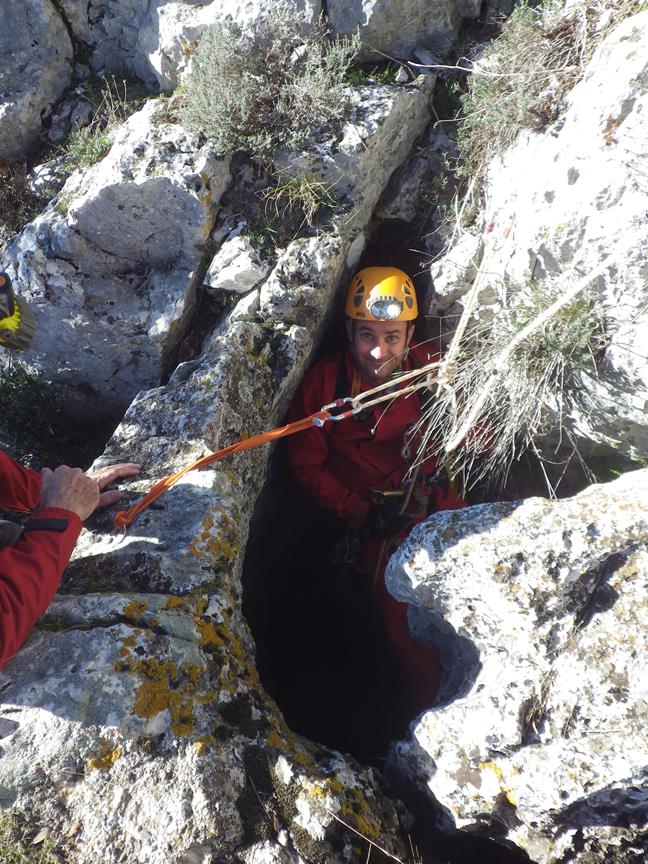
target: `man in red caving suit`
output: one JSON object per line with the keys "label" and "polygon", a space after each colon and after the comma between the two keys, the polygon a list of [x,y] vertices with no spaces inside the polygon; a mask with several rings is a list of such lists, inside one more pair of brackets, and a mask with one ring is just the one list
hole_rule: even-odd
{"label": "man in red caving suit", "polygon": [[[447,486],[429,481],[437,466],[431,457],[421,465],[416,486],[405,513],[400,512],[411,462],[408,452],[417,450],[407,438],[420,419],[421,409],[417,393],[395,398],[361,414],[300,433],[287,440],[290,467],[295,480],[320,505],[342,519],[357,539],[354,566],[372,583],[375,611],[411,715],[433,704],[439,685],[438,651],[410,637],[407,620],[407,605],[397,601],[385,590],[384,571],[388,558],[412,525],[436,511],[463,507],[467,504]],[[301,419],[341,396],[353,396],[387,381],[390,377],[439,359],[436,350],[413,345],[414,323],[418,313],[415,291],[410,279],[403,271],[390,267],[371,267],[361,270],[349,284],[345,308],[348,343],[346,351],[320,361],[307,372],[291,406],[289,420]]]}
{"label": "man in red caving suit", "polygon": [[[23,524],[0,518],[0,669],[9,662],[27,638],[35,622],[46,609],[56,592],[81,530],[82,523],[97,507],[112,504],[118,500],[120,493],[115,490],[102,492],[104,487],[121,477],[133,476],[139,472],[140,466],[134,463],[114,465],[87,475],[79,469],[61,465],[54,472],[46,468],[40,473],[24,468],[0,450],[0,508],[31,514]],[[14,295],[8,275],[0,272],[0,346],[20,349],[26,347],[33,334],[33,316],[24,303]]]}

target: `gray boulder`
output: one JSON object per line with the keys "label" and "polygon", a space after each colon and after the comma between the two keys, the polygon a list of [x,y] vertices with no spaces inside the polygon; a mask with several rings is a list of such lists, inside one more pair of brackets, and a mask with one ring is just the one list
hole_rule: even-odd
{"label": "gray boulder", "polygon": [[350,35],[359,30],[363,45],[362,59],[383,61],[388,58],[409,59],[413,61],[416,48],[420,46],[442,51],[448,48],[456,35],[461,15],[468,11],[468,3],[462,3],[461,13],[453,0],[411,0],[395,3],[384,0],[327,0],[327,16],[334,35]]}
{"label": "gray boulder", "polygon": [[410,739],[395,746],[392,765],[434,796],[441,808],[440,823],[445,828],[468,826],[516,842],[539,864],[592,861],[589,852],[636,844],[645,849],[641,834],[648,806],[645,772],[648,756],[645,728],[648,709],[648,684],[643,671],[648,658],[646,589],[648,585],[648,471],[643,469],[560,502],[540,499],[481,506],[438,514],[415,529],[390,561],[386,577],[389,590],[399,599],[413,604],[411,624],[420,637],[440,643],[445,674],[438,705],[418,718]]}
{"label": "gray boulder", "polygon": [[[39,628],[3,674],[1,716],[6,719],[0,774],[1,795],[56,841],[66,861],[83,864],[129,860],[157,864],[215,860],[260,862],[357,861],[358,837],[337,821],[338,817],[402,857],[396,810],[380,791],[373,772],[294,735],[260,686],[254,663],[254,644],[241,612],[241,571],[250,515],[263,481],[268,451],[264,447],[187,476],[152,509],[143,512],[121,541],[107,514],[98,515],[82,537],[58,595]],[[210,339],[198,361],[180,366],[166,387],[141,394],[129,409],[101,462],[127,458],[142,461],[148,474],[130,485],[132,495],[140,495],[154,480],[209,451],[276,424],[315,343],[344,263],[339,241],[332,241],[315,256],[298,240],[274,271],[275,295],[282,286],[301,310],[301,326],[286,333],[293,345],[289,374],[273,361],[267,326],[234,320],[224,332]]]}
{"label": "gray boulder", "polygon": [[[28,642],[0,677],[5,735],[0,770],[1,797],[56,841],[65,860],[73,864],[128,861],[160,864],[217,860],[293,864],[303,861],[356,862],[367,850],[346,823],[404,860],[398,813],[380,789],[374,772],[293,734],[258,682],[252,638],[241,611],[241,573],[250,517],[265,478],[269,447],[262,447],[185,476],[157,505],[143,512],[121,539],[107,513],[96,514],[82,535],[57,597]],[[128,459],[142,462],[147,473],[126,484],[125,508],[157,481],[206,453],[279,424],[319,340],[348,265],[362,252],[365,228],[382,190],[361,153],[365,142],[386,180],[406,154],[394,143],[414,136],[427,111],[428,94],[388,88],[374,122],[365,114],[350,172],[346,215],[355,227],[294,240],[280,255],[268,278],[246,294],[208,337],[197,360],[179,365],[166,386],[138,394],[98,464]],[[112,262],[121,248],[147,250],[151,265],[165,273],[165,248],[185,259],[210,219],[193,216],[188,189],[201,203],[207,184],[193,162],[199,159],[177,129],[163,124],[149,128],[140,147],[133,128],[95,170],[109,181],[92,192],[81,183],[67,205],[69,215],[46,236]],[[165,159],[190,161],[179,171],[160,218],[181,195],[194,221],[177,222],[174,232],[141,232],[131,210],[119,211],[120,195],[110,187],[116,172],[120,183],[145,184],[150,176],[166,180]],[[142,315],[151,300],[145,292],[131,300],[132,315]],[[102,219],[94,202],[107,189]],[[221,176],[215,166],[204,169],[208,179]],[[120,233],[105,213],[123,220]],[[21,267],[34,259],[24,252]]]}
{"label": "gray boulder", "polygon": [[169,355],[182,337],[194,307],[197,287],[196,269],[205,257],[204,247],[214,222],[218,202],[229,181],[228,160],[217,160],[178,126],[163,122],[161,104],[151,101],[118,131],[109,154],[97,166],[75,173],[43,214],[27,227],[4,252],[3,263],[18,261],[17,289],[31,304],[37,316],[37,336],[22,358],[29,367],[65,386],[69,409],[85,422],[120,416],[138,391],[158,384]]}
{"label": "gray boulder", "polygon": [[23,0],[19,3],[3,3],[0,7],[0,160],[9,161],[23,158],[35,143],[42,129],[43,118],[71,81],[72,69],[72,46],[67,30],[54,4],[49,0]]}
{"label": "gray boulder", "polygon": [[224,291],[231,291],[241,294],[247,293],[263,281],[270,271],[270,264],[262,260],[254,248],[248,236],[240,235],[238,227],[222,244],[219,250],[212,260],[203,283],[213,292]]}
{"label": "gray boulder", "polygon": [[[125,69],[153,89],[173,90],[187,66],[192,52],[202,32],[217,20],[228,18],[243,27],[277,7],[271,0],[181,0],[180,2],[131,0],[121,0],[88,4],[85,0],[60,0],[75,36],[91,48],[91,65],[98,72],[118,72]],[[312,21],[319,15],[320,7],[314,0],[284,0],[286,7]]]}

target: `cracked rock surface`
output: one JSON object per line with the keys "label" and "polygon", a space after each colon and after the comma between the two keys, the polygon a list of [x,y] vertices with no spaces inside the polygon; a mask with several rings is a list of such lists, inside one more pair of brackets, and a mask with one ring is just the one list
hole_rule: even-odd
{"label": "cracked rock surface", "polygon": [[[167,495],[137,518],[124,538],[112,528],[112,514],[100,511],[88,521],[54,602],[16,658],[0,674],[0,735],[0,800],[47,833],[69,864],[191,864],[209,861],[291,864],[299,862],[355,862],[366,856],[366,846],[340,819],[400,857],[406,856],[399,815],[371,769],[293,734],[257,679],[253,641],[241,611],[241,572],[250,518],[266,475],[267,446],[186,475]],[[268,277],[219,320],[194,359],[178,366],[165,386],[143,391],[133,400],[98,464],[127,460],[141,462],[145,473],[124,484],[123,508],[134,502],[156,481],[206,453],[279,424],[317,344],[354,249],[362,251],[366,223],[382,189],[358,185],[348,201],[355,232],[336,231],[294,240],[279,255]],[[75,189],[67,218],[44,225],[45,238],[67,241],[109,262],[121,231],[125,248],[130,250],[137,224],[92,221],[94,194],[119,203],[111,185],[114,174],[134,189],[125,217],[117,206],[109,212],[125,220],[136,211],[138,184],[148,182],[150,163],[157,179],[181,185],[188,214],[204,213],[193,158],[187,163],[181,130],[161,124],[151,131],[159,157],[133,146],[132,130],[95,170],[109,185]],[[388,177],[405,155],[395,146],[390,113],[382,103],[379,121],[368,125],[372,150]],[[41,261],[22,233],[20,266],[45,296],[48,259]],[[177,225],[174,240],[188,256],[201,227],[212,225],[207,216]],[[388,101],[406,125],[401,108],[412,104],[412,95],[388,87]],[[187,165],[182,184],[167,179],[165,155],[171,152],[173,165]],[[151,258],[162,258],[170,242],[151,240]],[[97,273],[79,268],[83,285],[92,285]],[[88,321],[77,318],[80,338],[88,337]],[[414,114],[409,134],[416,135],[420,115]]]}
{"label": "cracked rock surface", "polygon": [[591,486],[578,495],[560,502],[534,498],[522,502],[490,504],[439,514],[416,528],[388,564],[387,585],[395,596],[414,605],[411,624],[423,636],[440,638],[447,678],[439,706],[421,716],[408,741],[397,744],[392,755],[394,766],[432,793],[442,807],[446,826],[479,825],[515,842],[540,864],[602,860],[589,857],[592,850],[646,844],[641,834],[648,807],[646,721],[648,717],[648,687],[646,679],[648,610],[645,597],[648,584],[648,470],[639,470],[609,484]]}
{"label": "cracked rock surface", "polygon": [[42,127],[43,117],[59,98],[70,82],[72,73],[72,45],[67,31],[54,3],[49,0],[21,0],[20,3],[3,3],[0,9],[0,160],[10,161],[21,158],[35,143]]}
{"label": "cracked rock surface", "polygon": [[0,260],[4,270],[17,261],[16,290],[29,301],[37,317],[38,337],[23,355],[24,364],[64,386],[71,409],[86,420],[121,416],[137,391],[159,384],[167,357],[183,335],[194,306],[197,286],[194,274],[204,257],[203,247],[213,226],[219,198],[229,183],[229,158],[219,160],[177,125],[163,121],[160,105],[152,100],[119,129],[107,157],[89,169],[76,171],[44,212],[28,225],[3,252]]}
{"label": "cracked rock surface", "polygon": [[[9,724],[0,765],[0,794],[5,804],[14,804],[67,848],[67,861],[156,862],[206,860],[195,855],[219,855],[225,860],[257,860],[260,844],[268,861],[356,861],[355,837],[335,820],[336,815],[399,850],[398,821],[392,804],[381,793],[372,772],[293,735],[258,683],[251,635],[242,617],[240,575],[249,517],[265,474],[266,447],[188,476],[158,504],[141,515],[123,540],[112,529],[109,514],[99,514],[81,539],[58,594],[33,636],[2,675],[2,719]],[[267,331],[251,322],[236,322],[210,341],[199,361],[181,366],[166,387],[144,393],[132,404],[102,461],[131,458],[142,462],[148,472],[130,487],[135,496],[158,477],[204,453],[272,425],[293,378],[269,367]],[[315,334],[336,283],[339,249],[332,243],[327,256],[320,255],[321,274],[316,303],[309,297],[311,314],[302,318]],[[295,341],[294,364],[304,366],[311,338]],[[283,290],[299,294],[300,288],[286,279],[291,265],[283,261]],[[318,265],[311,264],[311,281],[317,277]]]}
{"label": "cracked rock surface", "polygon": [[[589,290],[600,308],[606,343],[595,375],[584,376],[585,406],[573,412],[572,426],[586,453],[602,444],[633,459],[648,457],[648,426],[645,419],[648,400],[648,264],[645,253],[647,224],[648,160],[645,144],[648,136],[648,10],[627,17],[603,40],[585,70],[582,80],[571,90],[564,115],[543,134],[527,133],[489,168],[482,240],[489,277],[481,312],[484,321],[492,314],[492,289],[497,288],[500,300],[521,291],[533,281],[555,286],[559,294],[584,275],[603,264],[603,270]],[[619,70],[611,77],[609,69]]]}

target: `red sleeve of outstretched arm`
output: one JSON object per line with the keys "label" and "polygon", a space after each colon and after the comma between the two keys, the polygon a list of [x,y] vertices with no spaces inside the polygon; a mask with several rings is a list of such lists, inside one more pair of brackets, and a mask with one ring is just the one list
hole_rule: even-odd
{"label": "red sleeve of outstretched arm", "polygon": [[20,511],[28,511],[37,507],[39,501],[42,479],[40,473],[24,468],[6,454],[0,451],[0,507]]}
{"label": "red sleeve of outstretched arm", "polygon": [[[313,427],[286,438],[291,471],[298,484],[308,492],[320,506],[332,511],[355,528],[360,526],[370,506],[336,478],[328,467],[329,453],[328,436],[325,428]],[[312,367],[306,374],[291,406],[289,414],[290,423],[303,418],[317,411],[332,398],[335,386],[335,368],[331,361],[323,361]]]}
{"label": "red sleeve of outstretched arm", "polygon": [[62,519],[67,521],[67,529],[63,532],[44,530],[27,531],[14,545],[0,549],[0,667],[4,666],[15,654],[27,638],[35,622],[47,608],[58,588],[61,577],[69,560],[81,530],[81,521],[76,514],[64,509],[48,507],[34,512],[32,519]]}
{"label": "red sleeve of outstretched arm", "polygon": [[[70,558],[81,529],[81,521],[77,514],[59,508],[47,507],[36,511],[26,524],[35,519],[61,519],[68,523],[65,531],[34,530],[25,532],[15,544],[0,548],[0,667],[4,666],[15,654],[26,639],[35,622],[48,606],[57,590],[64,570]],[[25,469],[4,453],[0,452],[0,506],[14,510],[27,511],[38,506],[42,480],[40,473]]]}

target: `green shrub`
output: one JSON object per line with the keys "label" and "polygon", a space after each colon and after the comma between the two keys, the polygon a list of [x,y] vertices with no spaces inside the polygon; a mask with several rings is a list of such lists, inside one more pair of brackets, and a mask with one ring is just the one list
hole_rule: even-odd
{"label": "green shrub", "polygon": [[86,167],[94,164],[107,154],[110,147],[110,141],[101,125],[92,123],[88,126],[79,128],[72,131],[65,145],[66,153],[74,167]]}
{"label": "green shrub", "polygon": [[307,28],[304,21],[280,6],[273,14],[257,21],[247,33],[231,22],[218,22],[205,32],[193,56],[192,69],[182,93],[181,119],[187,128],[204,133],[219,154],[242,149],[261,156],[269,156],[280,147],[297,145],[317,128],[334,124],[342,118],[348,101],[344,80],[350,61],[359,48],[359,39],[328,41],[322,27]]}
{"label": "green shrub", "polygon": [[349,69],[345,77],[347,83],[357,86],[361,86],[370,84],[391,85],[395,85],[395,72],[390,63],[381,67],[377,66],[369,68],[365,66],[360,66]]}

